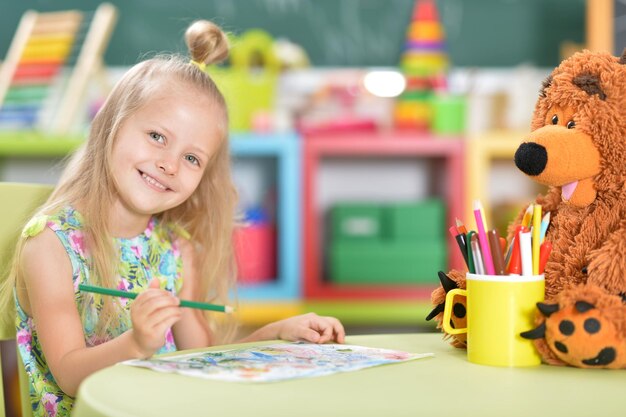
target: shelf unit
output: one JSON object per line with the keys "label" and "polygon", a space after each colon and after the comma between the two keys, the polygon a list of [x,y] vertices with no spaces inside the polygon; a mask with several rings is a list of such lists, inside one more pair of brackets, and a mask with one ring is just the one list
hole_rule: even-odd
{"label": "shelf unit", "polygon": [[[430,299],[430,294],[436,285],[340,285],[327,282],[322,275],[321,230],[323,223],[322,216],[317,207],[318,187],[317,173],[324,158],[333,157],[362,158],[390,158],[441,159],[445,167],[445,190],[441,196],[447,205],[447,221],[452,224],[454,218],[464,212],[462,179],[463,171],[463,141],[459,139],[439,139],[431,136],[405,132],[392,132],[380,134],[350,134],[315,136],[307,137],[303,144],[304,205],[303,209],[304,229],[304,293],[307,307],[316,308],[324,314],[329,311],[335,311],[340,303],[344,306],[338,315],[342,318],[352,315],[352,311],[361,308],[363,301],[383,302],[381,308],[389,307],[389,301],[393,301],[393,305],[411,308],[411,321],[415,308],[415,299],[423,302],[418,311],[424,311],[424,302]],[[448,239],[449,265],[457,267],[463,265],[461,255],[455,247],[452,238]],[[399,308],[384,320],[398,321],[408,312],[405,308]],[[330,301],[342,301],[334,304]]]}
{"label": "shelf unit", "polygon": [[297,300],[301,297],[300,274],[300,254],[298,249],[300,242],[300,203],[299,198],[300,176],[300,140],[297,135],[292,134],[270,135],[248,134],[238,134],[231,137],[231,151],[234,158],[259,157],[277,158],[277,174],[276,183],[278,196],[277,201],[277,252],[278,260],[277,264],[278,276],[269,282],[253,285],[240,285],[239,294],[242,299],[267,300]]}
{"label": "shelf unit", "polygon": [[[465,216],[466,222],[470,219],[474,219],[473,206],[473,200],[479,200],[483,205],[486,219],[491,219],[491,206],[487,186],[491,167],[494,161],[508,159],[514,167],[513,157],[524,136],[524,132],[500,131],[492,131],[468,140],[466,146],[465,181],[466,199],[465,203],[466,211]],[[469,224],[474,224],[470,220]]]}
{"label": "shelf unit", "polygon": [[[517,170],[514,163],[514,155],[517,149],[529,132],[505,130],[501,131],[491,131],[480,135],[468,140],[466,145],[465,180],[466,199],[465,204],[466,210],[465,219],[474,219],[473,209],[473,200],[481,200],[485,216],[488,222],[492,218],[492,202],[488,192],[489,177],[494,163],[499,160],[510,161],[511,169]],[[541,186],[536,185],[537,194],[542,192]],[[534,198],[536,194],[528,196],[528,203]],[[473,220],[468,223],[473,226]],[[533,180],[527,179],[530,184]]]}
{"label": "shelf unit", "polygon": [[[392,132],[385,134],[347,134],[313,137],[303,140],[294,134],[238,134],[231,137],[232,158],[236,161],[240,158],[273,158],[276,164],[278,272],[278,277],[266,283],[254,285],[240,285],[239,296],[242,302],[238,315],[242,323],[253,326],[260,325],[307,311],[315,311],[319,314],[338,316],[345,324],[360,325],[421,325],[430,308],[430,294],[437,285],[390,285],[362,286],[348,285],[338,286],[324,281],[321,275],[322,259],[319,252],[322,219],[315,207],[317,183],[316,174],[324,157],[354,158],[436,160],[443,178],[437,195],[448,204],[447,222],[451,223],[464,209],[463,177],[464,143],[459,139],[440,139],[413,133]],[[31,133],[3,137],[0,133],[0,158],[13,157],[36,157],[47,158],[64,156],[79,146],[83,140],[76,138],[54,138]],[[462,266],[462,260],[453,240],[448,238],[451,268]]]}

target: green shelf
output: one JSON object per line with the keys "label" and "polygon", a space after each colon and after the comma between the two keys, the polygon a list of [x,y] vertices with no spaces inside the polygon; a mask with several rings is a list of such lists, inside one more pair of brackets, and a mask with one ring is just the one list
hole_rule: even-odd
{"label": "green shelf", "polygon": [[14,132],[0,132],[0,156],[31,157],[62,157],[73,151],[81,145],[84,141],[84,137],[72,136],[46,135],[40,132],[28,131]]}

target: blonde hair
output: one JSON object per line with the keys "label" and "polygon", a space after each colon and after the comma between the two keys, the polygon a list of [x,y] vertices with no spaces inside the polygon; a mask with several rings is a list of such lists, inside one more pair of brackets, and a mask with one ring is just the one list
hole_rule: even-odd
{"label": "blonde hair", "polygon": [[[196,268],[201,278],[200,293],[206,302],[225,303],[231,290],[235,288],[236,278],[232,241],[237,194],[231,179],[227,111],[223,96],[209,76],[186,58],[175,55],[160,55],[137,64],[130,69],[115,86],[103,106],[93,120],[88,139],[72,157],[52,194],[37,214],[52,214],[64,207],[81,202],[81,214],[84,220],[84,231],[91,255],[90,270],[92,283],[112,288],[116,286],[119,257],[108,229],[109,209],[117,193],[111,174],[110,158],[118,132],[125,121],[162,89],[171,87],[173,81],[192,88],[209,97],[217,110],[220,141],[218,148],[207,163],[205,172],[196,190],[183,204],[157,215],[164,224],[170,224],[187,232],[195,251]],[[208,64],[217,63],[227,57],[229,48],[227,37],[219,27],[208,21],[196,21],[187,28],[185,37],[192,61]],[[119,302],[113,297],[105,297],[96,332],[98,336],[106,338],[106,329],[120,323]],[[20,237],[4,293],[11,292],[14,285],[21,283],[20,255],[26,239]],[[220,327],[215,321],[207,317],[215,335],[218,327],[226,332],[225,339],[231,338],[235,331],[233,323],[229,322]]]}

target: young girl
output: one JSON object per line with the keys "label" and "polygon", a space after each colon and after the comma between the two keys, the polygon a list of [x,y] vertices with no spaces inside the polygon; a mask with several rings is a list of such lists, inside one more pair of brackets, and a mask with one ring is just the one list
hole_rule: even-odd
{"label": "young girl", "polygon": [[[69,415],[80,382],[95,371],[124,360],[149,357],[157,353],[208,346],[220,342],[217,320],[194,310],[179,307],[179,298],[224,304],[236,281],[231,240],[237,196],[230,177],[227,111],[223,97],[204,69],[206,65],[224,60],[228,52],[227,38],[217,26],[202,20],[189,26],[185,36],[192,58],[191,62],[172,56],[150,59],[133,66],[117,84],[93,122],[88,140],[72,159],[53,193],[22,233],[4,295],[15,296],[18,348],[31,382],[31,399],[34,415]],[[242,341],[277,339],[317,342],[344,341],[344,330],[338,319],[308,314],[272,323],[254,332]],[[80,282],[140,293],[134,301],[82,292],[78,288]]]}

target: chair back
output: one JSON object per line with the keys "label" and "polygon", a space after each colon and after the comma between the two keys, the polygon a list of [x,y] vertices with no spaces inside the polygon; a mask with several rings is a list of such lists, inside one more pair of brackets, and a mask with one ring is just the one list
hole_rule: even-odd
{"label": "chair back", "polygon": [[[15,248],[15,245],[23,227],[38,207],[43,204],[53,189],[51,185],[25,184],[0,182],[0,279],[4,280],[8,272]],[[17,353],[18,362],[15,366],[19,373],[20,399],[22,407],[22,417],[28,417],[32,416],[29,394],[29,384],[18,351]],[[0,320],[0,341],[11,340],[15,338],[15,328],[12,324],[14,320]],[[6,416],[5,400],[3,392],[3,382],[0,376],[0,411]],[[15,310],[0,312],[0,314],[15,318]]]}

